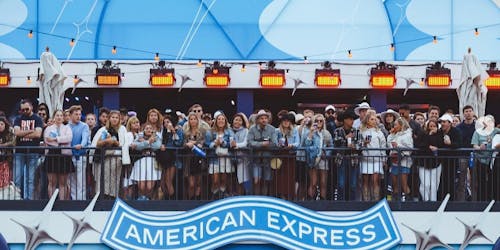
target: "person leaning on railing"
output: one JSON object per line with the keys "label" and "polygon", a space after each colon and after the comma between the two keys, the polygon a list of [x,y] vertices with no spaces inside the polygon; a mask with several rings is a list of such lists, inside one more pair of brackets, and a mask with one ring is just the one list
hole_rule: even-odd
{"label": "person leaning on railing", "polygon": [[401,117],[395,120],[393,129],[387,138],[387,147],[394,149],[390,151],[391,165],[390,173],[392,177],[393,195],[396,199],[401,198],[401,201],[406,201],[406,195],[410,193],[410,189],[408,185],[408,175],[411,170],[412,160],[410,156],[412,152],[404,149],[411,149],[414,147],[412,133],[408,123],[405,118]]}
{"label": "person leaning on railing", "polygon": [[297,129],[294,125],[295,119],[295,115],[287,113],[279,117],[280,124],[276,130],[279,150],[278,154],[284,157],[277,158],[273,158],[275,162],[274,177],[274,182],[272,186],[275,188],[277,197],[290,200],[295,196],[295,154],[295,149],[299,146],[300,140]]}
{"label": "person leaning on railing", "polygon": [[230,128],[227,118],[223,112],[217,111],[214,115],[214,121],[211,130],[206,132],[205,141],[206,146],[213,150],[209,151],[209,163],[208,174],[211,176],[212,180],[211,194],[213,199],[223,198],[227,195],[231,194],[232,190],[230,186],[231,182],[229,182],[231,175],[235,170],[231,163],[231,159],[229,156],[230,141],[234,136],[233,132]]}
{"label": "person leaning on railing", "polygon": [[[472,176],[474,179],[472,180],[473,186],[473,191],[478,201],[488,201],[492,198],[493,182],[498,182],[499,180],[493,180],[492,169],[490,165],[492,158],[492,142],[494,136],[500,133],[500,128],[494,128],[491,133],[486,135],[482,135],[475,131],[472,137],[471,143],[476,150],[475,155],[478,163],[474,169],[473,167],[473,172]],[[483,119],[491,119],[494,125],[494,119],[492,115],[488,115]]]}
{"label": "person leaning on railing", "polygon": [[175,191],[173,183],[176,171],[176,169],[182,169],[182,163],[176,155],[177,151],[174,149],[166,149],[168,148],[177,147],[181,147],[183,144],[183,132],[181,127],[177,125],[178,119],[174,118],[168,114],[163,116],[163,123],[162,142],[160,149],[157,153],[157,158],[158,162],[163,169],[160,187],[161,187],[164,194],[170,200],[174,200]]}
{"label": "person leaning on railing", "polygon": [[[100,128],[96,133],[92,142],[92,147],[100,148],[102,151],[96,155],[92,150],[90,154],[92,155],[91,162],[97,156],[102,159],[94,163],[93,170],[95,181],[95,188],[96,192],[100,192],[106,198],[113,199],[118,196],[120,184],[119,185],[122,167],[122,160],[129,158],[127,150],[121,150],[121,148],[125,142],[126,128],[120,124],[120,114],[118,110],[114,110],[109,113],[109,118],[105,127]],[[100,186],[105,186],[103,191]],[[101,177],[104,182],[105,183],[101,183]],[[101,176],[101,171],[103,172],[103,176]],[[118,150],[117,147],[121,147]]]}
{"label": "person leaning on railing", "polygon": [[376,115],[372,113],[367,113],[367,114],[361,125],[360,130],[362,137],[363,144],[362,146],[367,149],[362,151],[362,157],[360,165],[362,177],[362,201],[378,201],[380,198],[380,175],[384,173],[384,165],[386,165],[386,150],[373,150],[387,147],[386,146],[386,139],[384,134],[378,125]]}
{"label": "person leaning on railing", "polygon": [[205,139],[205,135],[206,131],[201,127],[201,122],[195,113],[188,113],[187,120],[183,127],[184,139],[183,144],[186,149],[182,156],[183,158],[184,175],[188,177],[188,187],[187,198],[191,200],[193,199],[200,200],[201,198],[201,175],[206,171],[207,171],[205,159],[193,152],[197,147],[200,151],[203,146]]}
{"label": "person leaning on railing", "polygon": [[236,165],[237,179],[239,185],[238,185],[237,189],[239,194],[252,194],[252,184],[250,170],[248,154],[245,150],[247,147],[248,141],[247,141],[249,121],[244,113],[238,113],[233,116],[232,129],[234,134],[234,138],[231,142],[231,147],[235,152],[235,157],[233,160],[233,165]]}
{"label": "person leaning on railing", "polygon": [[256,124],[251,127],[248,134],[248,142],[250,147],[254,149],[253,160],[254,193],[257,195],[267,195],[269,190],[269,183],[272,178],[270,164],[270,158],[273,154],[269,150],[277,146],[277,139],[275,127],[269,124],[270,116],[265,110],[260,110],[256,116]]}
{"label": "person leaning on railing", "polygon": [[[334,192],[334,199],[343,200],[357,200],[357,186],[359,174],[358,153],[357,149],[362,141],[361,134],[358,129],[353,127],[354,120],[356,116],[352,109],[348,109],[340,114],[338,119],[343,120],[343,126],[336,129],[334,135],[334,145],[336,149],[335,163],[338,169],[337,182],[337,188]],[[346,184],[348,188],[346,191]]]}
{"label": "person leaning on railing", "polygon": [[440,187],[438,191],[438,199],[442,200],[445,198],[446,194],[450,193],[450,199],[455,200],[455,187],[456,169],[459,164],[458,159],[460,155],[460,151],[454,150],[459,148],[463,145],[462,140],[461,131],[458,129],[452,126],[453,118],[448,114],[444,114],[439,120],[443,134],[443,141],[444,143],[443,148],[447,149],[442,152],[443,157],[442,160],[442,170]]}
{"label": "person leaning on railing", "polygon": [[138,183],[139,196],[138,200],[148,200],[152,199],[153,188],[154,188],[156,181],[161,180],[161,169],[156,160],[155,153],[161,147],[161,138],[156,133],[152,124],[146,124],[143,130],[131,145],[135,145],[136,150],[140,151],[140,156],[133,164],[133,168],[130,175],[130,179]]}
{"label": "person leaning on railing", "polygon": [[71,157],[72,157],[72,153],[71,149],[61,149],[61,147],[70,147],[73,135],[70,127],[63,124],[63,110],[56,110],[53,115],[54,124],[47,127],[44,132],[44,141],[46,145],[51,147],[48,151],[43,167],[48,174],[48,194],[50,198],[52,196],[57,186],[59,187],[59,200],[68,200],[70,196],[68,181],[68,174],[74,172],[75,170]]}
{"label": "person leaning on railing", "polygon": [[438,129],[438,122],[435,120],[429,120],[424,128],[425,132],[419,143],[414,146],[419,149],[413,154],[417,156],[415,159],[417,162],[420,184],[419,190],[423,201],[437,201],[437,190],[440,183],[442,167],[439,149],[442,149],[444,145],[443,136],[444,136],[442,131]]}

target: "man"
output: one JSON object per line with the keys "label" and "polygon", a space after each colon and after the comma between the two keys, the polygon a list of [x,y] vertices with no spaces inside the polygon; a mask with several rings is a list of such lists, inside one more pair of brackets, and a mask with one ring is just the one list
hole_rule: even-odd
{"label": "man", "polygon": [[367,112],[371,107],[370,106],[367,102],[363,102],[357,106],[354,110],[354,112],[359,118],[354,121],[353,126],[354,128],[359,129],[361,125],[361,124],[365,117]]}
{"label": "man", "polygon": [[334,106],[332,105],[327,105],[329,106],[325,107],[325,116],[326,128],[329,133],[330,131],[330,133],[332,136],[336,128],[336,118],[337,116],[335,112],[336,111]]}
{"label": "man", "polygon": [[72,200],[86,200],[86,162],[85,160],[86,150],[82,148],[87,146],[89,142],[89,136],[90,132],[89,128],[87,124],[81,121],[81,115],[82,107],[79,105],[74,105],[69,108],[70,117],[70,121],[69,125],[72,131],[73,135],[71,145],[73,147],[72,152],[72,160],[75,167],[75,172],[69,174],[71,195]]}
{"label": "man", "polygon": [[440,108],[437,106],[431,105],[428,110],[428,120],[434,119],[432,120],[438,120],[439,118],[440,112]]}
{"label": "man", "polygon": [[66,125],[69,123],[70,119],[70,117],[69,110],[64,110],[63,113],[63,124]]}
{"label": "man", "polygon": [[[408,122],[410,127],[412,130],[413,145],[421,145],[423,142],[423,130],[418,122],[413,119],[411,119],[410,114],[411,112],[409,104],[401,104],[398,111],[399,111],[400,116],[404,118]],[[417,190],[419,189],[420,181],[418,174],[418,168],[416,165],[419,161],[416,159],[412,161],[410,180],[409,178],[410,188],[413,192],[409,195],[413,197],[414,200],[418,201],[419,197],[419,193]]]}
{"label": "man", "polygon": [[[199,104],[194,104],[189,108],[188,113],[195,113],[200,123],[201,128],[205,131],[209,131],[211,129],[209,124],[202,119],[203,113],[203,107]],[[186,130],[187,128],[187,121],[185,116],[182,121],[179,122],[179,125],[182,126],[183,130]]]}
{"label": "man", "polygon": [[448,150],[443,152],[441,155],[443,155],[442,164],[441,182],[438,194],[439,199],[444,199],[444,198],[448,192],[450,195],[450,199],[455,200],[454,184],[455,180],[456,166],[458,166],[458,162],[457,158],[459,153],[452,151],[462,146],[462,137],[460,131],[456,128],[452,126],[453,119],[451,115],[445,114],[438,120],[441,125],[441,129],[444,135],[443,139],[444,143],[444,148]]}
{"label": "man", "polygon": [[104,107],[103,107],[99,109],[99,124],[94,127],[91,132],[91,138],[90,140],[92,141],[95,135],[100,128],[106,125],[110,111],[108,108]]}
{"label": "man", "polygon": [[[20,105],[21,115],[17,117],[14,122],[14,133],[16,137],[16,146],[21,146],[38,147],[40,144],[42,133],[43,122],[40,117],[39,117],[33,113],[33,106],[31,101],[27,100],[22,100]],[[39,150],[31,149],[16,149],[14,156],[14,177],[15,185],[22,188],[23,192],[23,199],[33,199],[35,170],[37,166],[37,161],[40,156]]]}
{"label": "man", "polygon": [[[463,120],[456,128],[460,130],[462,137],[462,147],[469,148],[473,147],[471,143],[472,137],[475,131],[475,126],[474,111],[472,106],[467,105],[462,108],[463,114]],[[467,151],[459,158],[458,183],[456,195],[457,201],[466,201],[466,187],[468,167],[468,155],[471,153]]]}
{"label": "man", "polygon": [[[269,156],[273,154],[270,152],[265,152],[266,149],[270,149],[277,146],[277,136],[275,127],[271,126],[269,123],[269,114],[264,110],[260,110],[256,116],[256,124],[249,129],[248,136],[248,142],[251,148],[262,151],[254,151],[253,165],[254,189],[256,195],[268,195],[269,182],[272,180]],[[264,184],[261,186],[261,179],[264,178]],[[264,157],[257,157],[262,156]]]}
{"label": "man", "polygon": [[[350,108],[338,116],[339,120],[343,121],[343,126],[336,129],[333,134],[334,146],[336,148],[342,148],[342,150],[337,152],[337,156],[335,158],[335,164],[337,164],[338,171],[337,176],[337,190],[334,190],[334,199],[343,200],[356,200],[357,186],[357,180],[359,176],[359,168],[356,162],[357,155],[356,150],[356,146],[362,144],[361,134],[358,129],[354,128],[353,126],[356,115]],[[346,181],[349,189],[346,191]]]}

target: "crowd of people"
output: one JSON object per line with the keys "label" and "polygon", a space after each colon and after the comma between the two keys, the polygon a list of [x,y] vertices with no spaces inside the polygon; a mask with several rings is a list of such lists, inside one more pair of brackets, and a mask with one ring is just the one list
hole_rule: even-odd
{"label": "crowd of people", "polygon": [[[0,112],[0,189],[12,183],[23,192],[19,195],[25,199],[47,198],[59,189],[58,198],[62,200],[84,200],[99,192],[105,198],[122,197],[126,199],[148,200],[153,199],[216,199],[234,195],[271,195],[290,200],[351,200],[376,201],[384,197],[405,201],[411,199],[435,202],[450,193],[453,200],[463,201],[470,198],[482,201],[500,197],[500,172],[499,161],[495,161],[500,144],[498,140],[500,129],[494,127],[494,116],[476,117],[472,106],[463,107],[463,119],[451,111],[441,112],[438,106],[430,106],[426,113],[411,113],[409,105],[401,104],[398,111],[389,109],[379,114],[366,102],[341,110],[332,105],[326,106],[320,114],[309,109],[299,112],[283,110],[274,115],[266,109],[257,110],[248,117],[242,112],[229,117],[221,109],[212,114],[205,112],[200,104],[193,104],[185,114],[179,111],[150,109],[144,121],[140,121],[136,112],[123,108],[119,110],[100,109],[98,114],[87,113],[82,122],[82,107],[76,106],[50,113],[46,105],[40,104],[35,110],[31,101],[22,99],[19,114],[12,123]],[[475,122],[493,125],[486,133],[477,132]]]}

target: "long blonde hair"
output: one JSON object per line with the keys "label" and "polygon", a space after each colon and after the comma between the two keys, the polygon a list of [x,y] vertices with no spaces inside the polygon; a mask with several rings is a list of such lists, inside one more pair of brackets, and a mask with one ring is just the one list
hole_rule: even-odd
{"label": "long blonde hair", "polygon": [[[196,129],[196,132],[199,134],[201,134],[201,123],[197,116],[194,112],[192,112],[188,114],[187,119],[187,125],[184,130],[185,139],[186,138],[190,136],[193,135],[193,129]],[[191,117],[195,117],[198,123],[196,128],[191,128],[191,126],[190,121],[189,123]]]}
{"label": "long blonde hair", "polygon": [[[161,114],[157,109],[153,108],[147,112],[146,122],[142,125],[142,130],[146,124],[148,124],[152,125],[156,132],[158,132],[162,131],[163,119],[162,115]],[[151,113],[156,113],[158,117],[158,121],[154,124],[149,121],[149,117]]]}
{"label": "long blonde hair", "polygon": [[[366,131],[368,128],[368,124],[369,120],[371,117],[375,117],[377,119],[376,113],[374,112],[367,112],[365,117],[362,121],[362,123],[360,127],[360,131]],[[381,130],[380,129],[377,125],[379,124],[377,124],[373,127],[377,130]]]}

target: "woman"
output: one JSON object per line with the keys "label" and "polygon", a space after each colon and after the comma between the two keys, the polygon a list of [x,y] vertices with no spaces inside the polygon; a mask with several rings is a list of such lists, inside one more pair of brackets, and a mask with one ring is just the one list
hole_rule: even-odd
{"label": "woman", "polygon": [[153,128],[157,134],[161,137],[161,134],[163,130],[162,124],[163,120],[161,113],[156,109],[154,108],[148,111],[146,121],[143,125],[143,129],[148,124],[153,126]]}
{"label": "woman", "polygon": [[161,169],[158,165],[155,155],[156,150],[160,149],[161,143],[161,138],[156,133],[152,125],[147,123],[144,127],[144,131],[136,138],[132,144],[136,150],[140,152],[139,158],[135,162],[130,177],[131,180],[138,182],[138,188],[139,196],[138,200],[148,200],[152,198],[152,194],[155,182],[161,179]]}
{"label": "woman", "polygon": [[209,167],[208,172],[212,179],[212,196],[216,199],[225,197],[228,183],[228,179],[230,179],[230,174],[234,172],[234,167],[233,167],[229,156],[230,138],[234,138],[232,130],[229,127],[228,121],[224,113],[217,111],[214,115],[214,122],[210,131],[206,132],[206,143],[208,147],[215,150],[215,155],[211,155],[209,162]]}
{"label": "woman", "polygon": [[56,110],[53,115],[54,124],[47,127],[44,132],[44,141],[46,145],[54,148],[49,149],[44,164],[44,168],[48,175],[48,194],[50,198],[58,185],[59,187],[59,200],[69,200],[69,195],[68,174],[75,171],[71,158],[72,154],[71,149],[62,149],[59,147],[70,147],[72,139],[72,131],[70,127],[63,124],[64,120],[62,110]]}
{"label": "woman", "polygon": [[422,127],[420,128],[424,128],[425,124],[426,121],[425,116],[424,114],[420,112],[416,112],[413,117],[413,119]]}
{"label": "woman", "polygon": [[276,169],[273,171],[275,183],[273,185],[276,191],[276,196],[285,199],[292,200],[295,195],[295,165],[296,157],[294,149],[297,149],[300,143],[300,140],[297,128],[294,126],[295,116],[285,111],[284,114],[278,115],[280,122],[278,128],[276,129],[277,135],[278,145],[282,150],[277,154],[285,156],[280,158],[281,162],[281,167]]}
{"label": "woman", "polygon": [[420,184],[419,190],[423,201],[437,201],[437,191],[439,186],[441,175],[441,159],[438,158],[438,149],[443,147],[444,143],[443,139],[444,135],[442,131],[438,129],[438,122],[435,120],[429,120],[425,129],[425,133],[421,141],[421,145],[415,145],[420,149],[418,152],[418,160]]}
{"label": "woman", "polygon": [[127,132],[125,138],[125,142],[121,150],[129,150],[130,161],[126,164],[123,164],[122,168],[123,182],[123,189],[124,187],[123,194],[125,195],[125,199],[129,200],[133,199],[135,192],[135,184],[130,178],[131,170],[132,172],[131,162],[135,162],[138,158],[140,154],[140,152],[136,150],[136,145],[132,143],[137,139],[140,131],[141,126],[140,122],[138,118],[134,116],[127,120],[126,128]]}
{"label": "woman", "polygon": [[[410,193],[407,181],[408,176],[412,164],[411,151],[405,150],[413,148],[413,143],[412,132],[407,121],[401,117],[395,120],[393,129],[387,139],[387,144],[388,148],[395,149],[390,151],[391,163],[391,171],[393,191],[393,196],[399,197],[400,190],[402,190],[401,196],[401,201],[406,201],[406,195]],[[401,183],[399,183],[399,179],[401,179]]]}
{"label": "woman", "polygon": [[175,149],[166,149],[168,148],[177,147],[181,147],[183,143],[183,132],[181,128],[177,126],[178,119],[174,119],[169,115],[165,115],[163,118],[163,125],[162,140],[160,148],[160,151],[157,152],[157,158],[159,163],[163,169],[161,181],[161,188],[163,189],[163,193],[167,194],[169,200],[173,200],[175,192],[173,181],[176,171],[176,166],[181,167],[182,165],[176,161],[176,153],[177,153]]}
{"label": "woman", "polygon": [[[109,116],[105,126],[99,129],[96,133],[92,142],[92,147],[102,148],[104,152],[100,153],[104,158],[94,164],[93,169],[94,176],[96,183],[95,192],[101,192],[101,178],[106,182],[102,184],[104,186],[104,190],[102,190],[102,194],[109,199],[113,199],[118,196],[120,183],[119,184],[122,168],[122,164],[127,163],[123,160],[130,159],[127,150],[121,150],[121,149],[125,143],[126,128],[120,124],[120,113],[116,110],[112,110],[109,114]],[[108,148],[116,148],[119,147],[119,149],[105,149]],[[103,169],[103,176],[101,176],[101,169]]]}
{"label": "woman", "polygon": [[[381,130],[384,134],[386,138],[394,126],[394,121],[400,117],[399,113],[398,113],[391,109],[389,109],[386,111],[381,113],[380,115],[382,123],[384,126],[385,130]],[[386,145],[382,146],[385,147],[385,146]]]}
{"label": "woman", "polygon": [[[2,176],[6,179],[0,178],[0,189],[7,185],[9,185],[12,180],[11,176],[13,176],[11,168],[12,164],[12,149],[0,149],[0,176]],[[5,117],[1,116],[0,119],[0,147],[10,147],[14,146],[15,136],[11,129],[11,127],[8,121]]]}
{"label": "woman", "polygon": [[234,134],[233,139],[230,143],[232,149],[236,151],[235,153],[236,155],[235,163],[237,167],[236,171],[237,173],[237,180],[239,184],[237,189],[239,194],[251,194],[252,186],[250,172],[249,160],[246,153],[244,151],[247,147],[248,126],[249,124],[247,117],[244,113],[238,113],[233,116],[232,130]]}
{"label": "woman", "polygon": [[198,155],[193,152],[194,147],[201,149],[204,143],[205,139],[205,132],[201,127],[200,121],[194,112],[188,114],[187,121],[187,125],[183,133],[184,140],[183,144],[186,149],[186,153],[184,156],[184,162],[183,166],[185,166],[184,174],[188,176],[188,199],[201,199],[201,175],[206,169],[204,166],[204,159]]}
{"label": "woman", "polygon": [[368,112],[361,124],[360,130],[363,140],[363,147],[369,149],[362,151],[363,156],[361,160],[362,188],[362,201],[378,201],[380,198],[380,174],[384,174],[383,166],[385,163],[386,157],[385,159],[386,154],[385,150],[369,150],[371,149],[378,149],[386,147],[386,140],[385,136],[381,130],[377,125],[377,119],[375,115]]}
{"label": "woman", "polygon": [[331,152],[330,150],[326,151],[324,148],[332,147],[333,143],[331,134],[326,130],[325,123],[325,119],[322,114],[318,114],[314,116],[312,127],[309,131],[308,140],[312,139],[313,136],[318,138],[318,149],[315,155],[315,160],[313,165],[309,165],[309,176],[310,182],[308,192],[309,197],[314,199],[318,197],[317,191],[318,181],[318,173],[319,175],[319,195],[320,199],[326,199],[327,191],[327,180],[329,167],[328,164],[328,156]]}
{"label": "woman", "polygon": [[461,122],[460,116],[458,115],[453,115],[453,120],[452,125],[453,127],[457,127]]}

